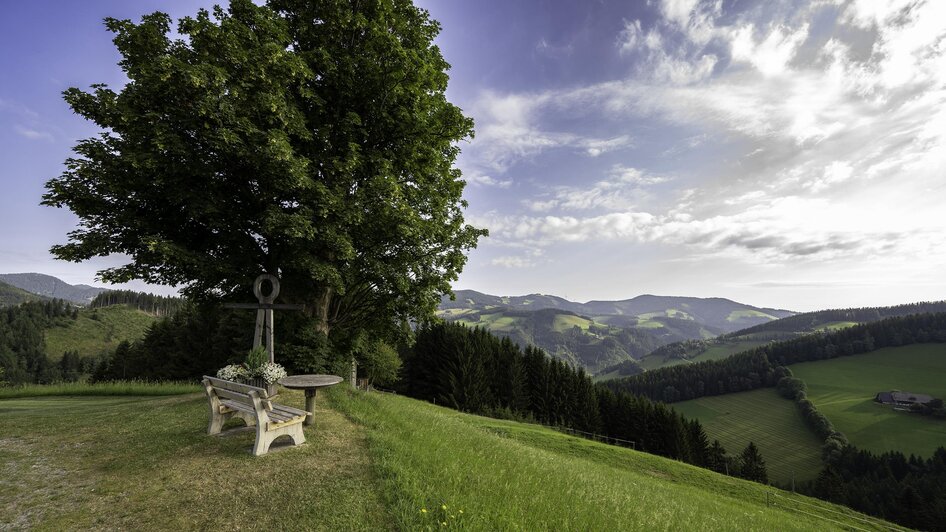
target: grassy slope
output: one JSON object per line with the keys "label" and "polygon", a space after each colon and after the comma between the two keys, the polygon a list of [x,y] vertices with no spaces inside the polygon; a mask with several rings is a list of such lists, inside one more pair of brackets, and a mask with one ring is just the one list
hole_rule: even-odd
{"label": "grassy slope", "polygon": [[33,301],[47,299],[45,297],[34,294],[0,281],[0,307],[13,306],[28,301]]}
{"label": "grassy slope", "polygon": [[648,370],[652,370],[664,367],[669,367],[682,364],[694,363],[712,360],[720,360],[741,352],[746,351],[764,344],[768,342],[754,339],[739,339],[727,340],[715,345],[713,345],[704,352],[695,356],[688,361],[680,358],[672,358],[666,359],[660,356],[645,356],[640,361],[641,366]]}
{"label": "grassy slope", "polygon": [[895,450],[929,457],[937,446],[946,445],[946,421],[896,411],[872,402],[877,392],[895,389],[927,394],[946,399],[946,344],[919,344],[903,347],[882,349],[866,354],[821,361],[791,365],[792,372],[807,383],[809,398],[824,415],[858,447],[875,452]]}
{"label": "grassy slope", "polygon": [[95,355],[112,350],[123,340],[133,341],[142,337],[150,325],[155,322],[156,317],[120,304],[108,307],[95,309],[81,309],[77,320],[63,319],[60,324],[47,329],[45,338],[47,355],[53,360],[59,360],[65,350],[77,350],[81,356]]}
{"label": "grassy slope", "polygon": [[[397,396],[353,395],[333,392],[332,403],[366,428],[372,457],[378,465],[386,500],[398,528],[417,530],[433,524],[432,512],[453,527],[480,530],[530,529],[535,530],[710,530],[816,530],[832,528],[830,523],[765,506],[765,487],[650,455],[575,438],[540,427],[467,415]],[[819,508],[838,509],[817,501]],[[811,510],[824,515],[837,516],[820,510]]]}
{"label": "grassy slope", "polygon": [[751,441],[755,442],[766,461],[770,479],[786,485],[791,481],[793,470],[797,481],[814,479],[821,470],[822,464],[820,459],[821,441],[805,423],[794,403],[781,397],[774,389],[767,388],[746,392],[708,397],[673,404],[673,407],[688,417],[699,419],[711,439],[719,439],[730,455],[736,455]]}
{"label": "grassy slope", "polygon": [[[307,445],[278,451],[257,459],[248,454],[254,433],[246,431],[223,437],[205,436],[206,399],[198,394],[159,398],[123,397],[45,397],[0,400],[0,528],[69,529],[228,529],[421,530],[442,520],[451,528],[473,530],[545,529],[568,530],[702,529],[747,530],[831,530],[834,524],[765,504],[767,488],[649,455],[573,438],[544,428],[465,415],[401,397],[355,394],[339,387],[320,397],[314,426],[306,429]],[[861,515],[818,501],[795,497],[807,511],[864,528]],[[301,393],[283,392],[280,401],[301,407]],[[789,504],[784,492],[778,502]]]}

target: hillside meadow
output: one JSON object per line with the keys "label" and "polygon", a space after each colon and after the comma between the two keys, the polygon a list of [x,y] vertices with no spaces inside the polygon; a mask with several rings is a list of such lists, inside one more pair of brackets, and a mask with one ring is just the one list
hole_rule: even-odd
{"label": "hillside meadow", "polygon": [[773,388],[761,388],[753,391],[706,397],[672,404],[674,408],[688,418],[696,418],[701,422],[710,439],[718,439],[730,455],[738,455],[750,441],[755,443],[766,461],[769,479],[783,485],[789,485],[793,478],[797,481],[815,480],[822,468],[821,455],[822,442],[805,422],[793,401],[781,397]]}
{"label": "hillside meadow", "polygon": [[45,330],[46,353],[51,360],[58,361],[65,351],[77,351],[81,357],[100,355],[104,352],[112,352],[123,341],[134,341],[143,337],[149,326],[156,321],[156,317],[142,311],[123,305],[113,305],[111,306],[91,309],[87,308],[80,309],[77,320],[62,319],[56,324]]}
{"label": "hillside meadow", "polygon": [[857,447],[877,453],[895,451],[929,457],[938,446],[946,446],[946,421],[899,411],[872,401],[878,392],[896,390],[927,394],[946,399],[946,344],[916,344],[908,346],[880,349],[866,354],[792,365],[791,371],[807,383],[809,400]]}
{"label": "hillside meadow", "polygon": [[[249,454],[254,432],[244,429],[223,437],[206,437],[206,399],[198,393],[159,397],[125,396],[51,396],[0,399],[0,458],[6,466],[0,471],[0,528],[63,529],[265,529],[384,530],[388,529],[539,530],[777,530],[882,529],[887,525],[842,508],[642,453],[579,439],[542,427],[463,414],[399,396],[357,393],[340,386],[319,396],[315,425],[306,428],[307,445],[287,447],[256,459]],[[302,407],[302,393],[282,391],[279,401]]]}

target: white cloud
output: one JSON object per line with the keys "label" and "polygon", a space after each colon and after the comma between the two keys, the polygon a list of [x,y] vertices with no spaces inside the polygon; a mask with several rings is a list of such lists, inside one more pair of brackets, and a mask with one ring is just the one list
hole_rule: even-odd
{"label": "white cloud", "polygon": [[531,260],[526,258],[513,256],[501,256],[491,260],[491,265],[507,268],[529,268],[534,266],[534,262]]}
{"label": "white cloud", "polygon": [[487,175],[474,172],[471,172],[464,176],[467,183],[478,186],[497,187],[503,189],[509,188],[512,184],[512,180],[499,180]]}
{"label": "white cloud", "polygon": [[791,31],[787,28],[780,26],[774,27],[765,38],[757,42],[754,37],[755,27],[750,24],[733,30],[730,37],[732,58],[736,62],[740,61],[749,63],[765,76],[775,76],[785,73],[789,63],[795,55],[801,45],[808,38],[808,24],[804,25],[796,31]]}
{"label": "white cloud", "polygon": [[54,141],[53,135],[47,132],[17,125],[14,129],[22,137],[32,140],[43,140],[51,142]]}
{"label": "white cloud", "polygon": [[[508,113],[532,144],[534,154],[552,147],[585,150],[586,155],[597,154],[587,139],[560,129],[552,135],[542,127],[544,116],[579,116],[606,126],[646,121],[688,132],[662,153],[675,156],[700,147],[710,164],[686,168],[687,177],[672,181],[641,166],[617,165],[603,178],[583,186],[548,187],[522,203],[534,214],[495,215],[487,222],[493,242],[541,250],[555,243],[619,241],[681,249],[691,256],[717,255],[757,265],[791,264],[797,261],[840,261],[857,257],[875,262],[906,261],[946,264],[946,219],[940,214],[946,195],[941,173],[946,163],[946,2],[879,3],[854,1],[835,8],[823,2],[784,13],[756,10],[744,16],[722,15],[720,3],[666,2],[659,5],[665,17],[648,27],[639,21],[626,22],[615,42],[615,51],[637,69],[625,78],[581,87],[524,95],[508,95],[517,102]],[[831,26],[808,24],[816,16],[834,16],[839,8],[839,22],[869,31],[831,30]],[[678,182],[677,204],[660,206]]]}

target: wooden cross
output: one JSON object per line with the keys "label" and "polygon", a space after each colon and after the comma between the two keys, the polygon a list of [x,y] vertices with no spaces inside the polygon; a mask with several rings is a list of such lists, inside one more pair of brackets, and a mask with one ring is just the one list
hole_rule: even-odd
{"label": "wooden cross", "polygon": [[[257,315],[253,346],[254,350],[261,345],[265,335],[265,343],[270,363],[274,362],[273,333],[273,309],[288,310],[304,310],[304,305],[282,304],[272,303],[279,294],[280,288],[278,278],[271,274],[262,274],[254,280],[253,291],[259,302],[258,304],[246,303],[236,303],[224,304],[223,308],[242,309],[257,309]],[[272,291],[265,296],[262,291],[262,285],[264,281],[269,281]]]}

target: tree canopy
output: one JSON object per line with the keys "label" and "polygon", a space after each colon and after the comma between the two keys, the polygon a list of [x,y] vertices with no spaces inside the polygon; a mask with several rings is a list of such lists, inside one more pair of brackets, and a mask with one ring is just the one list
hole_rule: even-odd
{"label": "tree canopy", "polygon": [[158,12],[144,16],[140,23],[106,18],[128,82],[119,92],[99,83],[88,92],[72,87],[63,93],[73,111],[103,128],[98,136],[78,142],[62,176],[49,180],[43,204],[71,209],[81,220],[66,244],[51,248],[56,257],[74,262],[111,254],[128,255],[129,263],[97,272],[103,281],[124,282],[134,279],[181,286],[183,294],[200,298],[245,297],[254,278],[263,271],[280,275],[283,301],[305,302],[319,332],[367,327],[430,315],[466,262],[465,254],[485,232],[464,223],[461,174],[453,165],[462,140],[473,136],[472,121],[445,98],[448,65],[433,42],[440,25],[408,0],[271,0],[263,7],[246,0],[233,0],[227,9],[217,7],[180,20],[172,39],[170,16]]}

